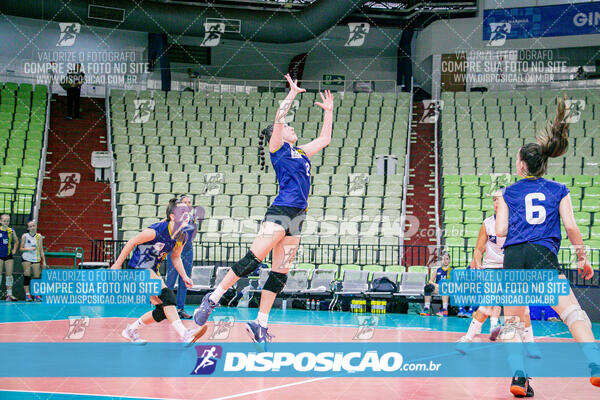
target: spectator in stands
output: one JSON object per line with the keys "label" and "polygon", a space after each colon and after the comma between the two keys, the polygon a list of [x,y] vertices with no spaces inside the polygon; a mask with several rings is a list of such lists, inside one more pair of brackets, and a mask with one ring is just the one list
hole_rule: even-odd
{"label": "spectator in stands", "polygon": [[15,231],[9,227],[10,221],[10,217],[7,213],[0,216],[0,274],[2,274],[3,269],[5,269],[6,277],[6,284],[7,292],[6,301],[17,301],[17,298],[13,294],[12,290],[13,284],[13,257],[17,250],[19,241]]}
{"label": "spectator in stands", "polygon": [[[451,268],[450,267],[450,257],[448,252],[443,252],[441,258],[441,262],[438,260],[434,265],[435,256],[433,253],[426,264],[429,269],[429,276],[430,274],[429,282],[425,285],[424,292],[425,293],[424,300],[424,308],[420,315],[425,316],[431,315],[430,310],[432,295],[437,295],[439,292],[439,282],[443,279],[448,279]],[[442,296],[442,308],[435,314],[440,317],[447,317],[448,313],[449,296]],[[435,274],[431,271],[435,269]]]}
{"label": "spectator in stands", "polygon": [[[178,313],[181,319],[190,319],[193,317],[184,311],[186,295],[187,293],[187,288],[182,278],[174,267],[171,258],[171,254],[169,254],[167,258],[167,275],[166,284],[170,289],[174,289],[176,279],[178,282],[176,304]],[[191,239],[185,243],[181,256],[182,262],[187,275],[191,277],[191,273],[193,262],[193,241]],[[192,206],[192,202],[190,197],[186,195],[180,197],[180,201],[187,206],[191,208]],[[194,221],[190,221],[192,224]]]}
{"label": "spectator in stands", "polygon": [[31,271],[33,268],[33,278],[38,280],[41,276],[41,268],[46,268],[46,263],[42,240],[44,239],[41,234],[37,233],[37,225],[35,221],[29,221],[27,225],[27,232],[22,235],[21,240],[21,245],[20,249],[22,253],[23,276],[25,295],[25,301],[41,301],[41,297],[36,295],[34,300],[30,294]]}
{"label": "spectator in stands", "polygon": [[70,71],[60,85],[67,91],[67,119],[79,118],[80,104],[80,99],[81,87],[85,81],[85,74],[81,70],[81,64],[76,64],[75,69]]}

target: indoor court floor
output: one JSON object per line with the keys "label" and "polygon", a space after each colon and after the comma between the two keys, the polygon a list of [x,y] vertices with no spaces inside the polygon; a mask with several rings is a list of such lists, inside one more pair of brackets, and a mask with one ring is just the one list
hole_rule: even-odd
{"label": "indoor court floor", "polygon": [[[226,378],[195,377],[141,378],[0,378],[0,399],[255,399],[395,399],[513,399],[508,390],[509,378],[351,378],[329,377],[304,378]],[[132,307],[102,306],[98,307],[62,306],[20,302],[0,304],[0,342],[124,342],[120,334],[124,326],[149,309],[145,306]],[[276,342],[353,342],[358,326],[357,315],[372,315],[340,312],[293,310],[278,310],[272,310],[269,330]],[[370,341],[387,342],[454,342],[466,332],[470,319],[427,317],[403,314],[379,314],[379,323]],[[533,378],[532,383],[537,399],[598,399],[600,394],[599,390],[590,385],[588,378]],[[226,339],[211,339],[215,325],[210,320],[208,331],[198,343],[249,342],[243,323],[255,317],[257,310],[220,307],[214,312],[213,317],[232,316],[234,322]],[[533,328],[538,341],[561,341],[571,337],[564,324],[558,322],[545,322],[533,321]],[[142,338],[152,342],[177,342],[177,335],[168,324],[156,324],[139,330]],[[65,339],[71,334],[73,326],[68,318],[75,316],[90,317],[81,339]],[[477,340],[487,341],[488,322]],[[595,337],[600,337],[600,324],[594,323]],[[195,326],[193,321],[183,321],[187,327]],[[188,306],[188,313],[194,309]],[[11,363],[4,358],[3,363]]]}

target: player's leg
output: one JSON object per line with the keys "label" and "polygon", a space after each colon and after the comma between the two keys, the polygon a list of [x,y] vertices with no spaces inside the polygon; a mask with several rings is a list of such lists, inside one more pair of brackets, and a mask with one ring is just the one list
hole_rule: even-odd
{"label": "player's leg", "polygon": [[7,292],[7,296],[6,300],[9,301],[17,301],[18,299],[14,296],[12,291],[14,282],[13,273],[14,259],[10,259],[5,261],[6,281]]}
{"label": "player's leg", "polygon": [[33,300],[30,293],[31,267],[32,263],[27,261],[23,261],[22,263],[23,273],[23,282],[25,294],[25,300],[28,302],[34,301]]}
{"label": "player's leg", "polygon": [[287,281],[287,275],[293,263],[300,241],[300,236],[286,236],[273,248],[272,259],[272,268],[261,292],[261,297],[257,319],[247,324],[247,330],[254,342],[263,343],[271,340],[267,332],[269,314],[277,294],[283,290]]}
{"label": "player's leg", "polygon": [[[31,266],[31,273],[32,279],[40,279],[41,277],[41,273],[42,267],[41,269],[41,265],[38,261],[38,263],[32,263]],[[33,300],[36,301],[42,301],[42,299],[40,295],[35,295],[37,296],[33,296]]]}
{"label": "player's leg", "polygon": [[491,307],[480,306],[473,315],[472,320],[470,324],[467,333],[459,340],[466,342],[471,342],[477,334],[481,333],[482,326],[487,319],[491,312]]}
{"label": "player's leg", "polygon": [[[437,316],[442,317],[446,317],[448,316],[449,296],[442,296],[442,308],[436,314]],[[436,290],[435,294],[437,294],[439,289],[436,284]]]}
{"label": "player's leg", "polygon": [[428,316],[432,314],[431,313],[430,311],[432,295],[436,289],[435,284],[429,283],[427,283],[424,288],[424,304],[423,309],[420,314],[420,315],[424,316]]}
{"label": "player's leg", "polygon": [[[575,341],[582,343],[582,350],[592,371],[590,381],[594,386],[600,386],[600,349],[595,340],[592,330],[591,322],[586,312],[581,307],[573,292],[571,290],[568,296],[560,296],[558,305],[552,307],[559,315],[562,320],[568,327]],[[558,278],[567,279],[564,275],[560,274]]]}
{"label": "player's leg", "polygon": [[[510,392],[517,397],[529,397],[533,396],[533,390],[529,384],[529,377],[525,371],[523,353],[522,349],[517,346],[512,345],[507,347],[508,351],[508,361],[514,373],[510,388]],[[525,335],[524,330],[524,323],[527,312],[525,306],[504,306],[505,323],[504,328],[500,337],[504,342],[515,343],[522,343]]]}
{"label": "player's leg", "polygon": [[205,295],[199,307],[194,311],[194,319],[197,324],[201,326],[205,324],[210,314],[219,302],[222,295],[242,277],[246,277],[256,270],[259,266],[261,261],[265,258],[275,245],[281,241],[285,235],[285,228],[279,224],[269,221],[264,221],[262,224],[258,234],[246,255],[233,266],[222,280],[217,286],[213,292]]}
{"label": "player's leg", "polygon": [[[178,288],[177,292],[176,301],[177,310],[181,319],[190,319],[193,317],[185,312],[185,303],[187,292],[187,287],[183,281],[182,277],[178,275]],[[191,274],[193,263],[193,246],[191,242],[187,242],[183,250],[181,257],[184,268],[188,276],[191,276]]]}

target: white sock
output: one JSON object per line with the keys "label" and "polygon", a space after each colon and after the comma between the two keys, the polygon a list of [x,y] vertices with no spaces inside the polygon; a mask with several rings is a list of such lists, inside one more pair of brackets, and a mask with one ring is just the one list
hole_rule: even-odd
{"label": "white sock", "polygon": [[499,318],[495,317],[490,317],[490,320],[491,328],[493,328],[497,326],[499,322]]}
{"label": "white sock", "polygon": [[132,329],[136,330],[145,325],[140,317],[139,319],[134,322],[130,325],[129,326],[130,329]]}
{"label": "white sock", "polygon": [[446,301],[444,302],[443,300],[443,308],[447,310],[448,308],[448,302]]}
{"label": "white sock", "polygon": [[482,325],[483,324],[476,319],[474,317],[471,322],[467,332],[465,336],[470,340],[472,340],[476,334],[477,334],[481,333]]}
{"label": "white sock", "polygon": [[12,294],[12,287],[7,287],[7,294],[8,296],[12,296],[13,292]]}
{"label": "white sock", "polygon": [[173,322],[172,321],[172,325],[177,332],[182,338],[184,334],[185,334],[187,330],[184,325],[183,326],[181,319],[180,321],[179,319]]}
{"label": "white sock", "polygon": [[531,326],[529,327],[525,327],[523,331],[524,335],[523,338],[523,342],[527,343],[531,343],[534,342],[534,336],[532,327]]}
{"label": "white sock", "polygon": [[210,296],[209,298],[213,303],[218,304],[218,303],[223,295],[224,294],[226,293],[227,289],[224,289],[220,286],[222,285],[218,285]]}
{"label": "white sock", "polygon": [[425,302],[424,304],[424,308],[430,308],[430,302]]}
{"label": "white sock", "polygon": [[28,291],[26,291],[26,296],[30,296],[30,292]]}
{"label": "white sock", "polygon": [[259,312],[256,320],[259,324],[261,326],[264,328],[267,328],[268,326],[268,321],[269,315],[264,313]]}

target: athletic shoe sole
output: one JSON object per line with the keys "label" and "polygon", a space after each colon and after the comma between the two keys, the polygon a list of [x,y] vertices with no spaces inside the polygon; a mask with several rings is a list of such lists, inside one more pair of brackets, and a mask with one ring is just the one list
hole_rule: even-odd
{"label": "athletic shoe sole", "polygon": [[121,333],[122,337],[129,341],[131,343],[137,344],[139,345],[143,345],[147,343],[146,341],[142,341],[138,342],[133,341],[126,333],[126,329],[124,329]]}

